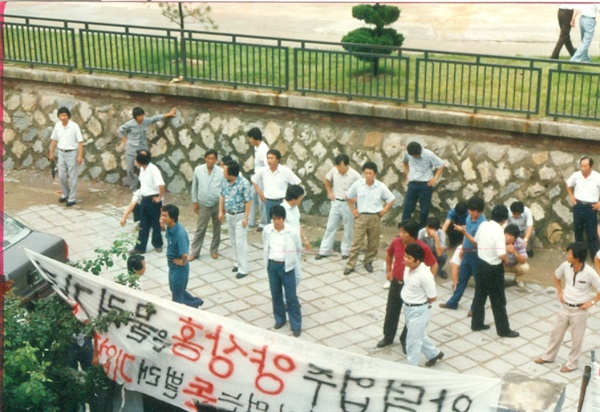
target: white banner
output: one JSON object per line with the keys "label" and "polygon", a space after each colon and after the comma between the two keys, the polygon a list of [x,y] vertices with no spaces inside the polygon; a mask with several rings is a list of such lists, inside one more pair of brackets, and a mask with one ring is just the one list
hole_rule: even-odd
{"label": "white banner", "polygon": [[[133,391],[138,391],[190,411],[195,411],[194,401],[231,411],[275,411],[279,412],[332,411],[455,411],[495,411],[501,391],[501,379],[468,376],[415,367],[345,352],[266,330],[202,310],[195,309],[147,294],[89,274],[27,250],[31,260],[59,294],[75,306],[78,318],[96,317],[113,309],[134,313],[128,325],[111,326],[108,333],[96,335],[99,359],[109,377]],[[148,302],[154,306],[156,313],[150,314],[145,309]]]}

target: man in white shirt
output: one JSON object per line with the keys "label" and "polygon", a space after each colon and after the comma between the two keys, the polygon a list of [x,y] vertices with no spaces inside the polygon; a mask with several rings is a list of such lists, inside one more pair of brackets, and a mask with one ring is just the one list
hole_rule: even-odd
{"label": "man in white shirt", "polygon": [[576,242],[584,242],[584,232],[586,238],[590,256],[594,256],[598,250],[599,239],[598,238],[598,219],[597,214],[600,209],[600,174],[592,169],[594,163],[592,157],[584,156],[579,161],[579,165],[580,171],[574,173],[566,180],[566,187],[571,204],[573,207],[573,222]]}
{"label": "man in white shirt", "polygon": [[436,259],[438,266],[437,275],[444,279],[448,278],[444,267],[447,260],[446,245],[446,235],[444,231],[442,231],[440,227],[441,223],[439,218],[433,216],[427,219],[426,227],[419,230],[418,235],[418,239],[424,242],[432,252]]}
{"label": "man in white shirt", "polygon": [[431,316],[431,304],[438,298],[434,278],[429,269],[424,263],[425,251],[418,243],[414,242],[406,245],[404,256],[405,269],[403,278],[404,284],[401,291],[401,297],[405,310],[405,325],[408,330],[406,344],[407,361],[410,365],[417,366],[422,352],[427,359],[425,366],[430,367],[445,356],[443,352],[437,349],[427,334],[426,330]]}
{"label": "man in white shirt", "polygon": [[526,245],[527,257],[533,257],[534,255],[533,247],[535,242],[535,234],[533,216],[531,210],[519,201],[515,201],[510,206],[510,212],[508,223],[516,225],[519,229],[519,235],[523,240]]}
{"label": "man in white shirt", "polygon": [[349,254],[353,233],[354,217],[346,200],[346,193],[353,183],[361,179],[360,174],[349,166],[349,157],[344,154],[340,154],[335,159],[336,166],[328,172],[323,181],[326,188],[328,197],[331,202],[330,210],[327,224],[320,247],[319,253],[315,258],[319,260],[329,256],[332,252],[336,232],[343,221],[343,235],[340,248],[342,259],[347,259]]}
{"label": "man in white shirt", "polygon": [[[300,210],[299,206],[301,205],[305,191],[300,185],[289,185],[287,189],[285,199],[282,204],[286,212],[285,223],[287,227],[292,227],[297,231],[306,250],[310,250],[311,248],[310,242],[304,232],[300,222]],[[298,259],[295,268],[295,272],[296,286],[298,286],[302,277],[301,259]]]}
{"label": "man in white shirt", "polygon": [[[256,173],[260,170],[267,167],[267,153],[269,149],[268,145],[264,142],[262,134],[259,128],[255,127],[248,131],[247,135],[249,139],[249,143],[254,149],[254,173]],[[268,222],[267,217],[264,212],[264,202],[261,201],[256,191],[252,186],[252,203],[249,220],[249,226],[253,227],[257,226],[256,219],[256,211],[259,210],[259,232]]]}
{"label": "man in white shirt", "polygon": [[[298,338],[301,334],[301,312],[299,303],[296,293],[296,284],[294,269],[299,258],[301,249],[300,237],[296,229],[285,224],[286,212],[282,205],[275,205],[272,209],[271,218],[273,222],[265,227],[263,233],[263,259],[267,270],[273,306],[273,310],[275,321],[274,329],[279,329],[286,324],[286,305],[293,335]],[[284,292],[287,304],[284,304],[283,296]]]}
{"label": "man in white shirt", "polygon": [[[560,372],[567,373],[578,368],[585,332],[587,319],[589,316],[590,308],[600,300],[600,277],[591,267],[585,264],[587,253],[585,244],[581,242],[574,242],[567,247],[567,261],[562,263],[555,272],[554,282],[561,306],[556,316],[553,328],[550,335],[549,344],[545,353],[534,361],[539,364],[549,363],[554,361],[559,350],[566,330],[570,328],[572,340],[568,361],[562,365]],[[597,293],[591,300],[590,294],[595,289]],[[564,289],[562,289],[561,282],[564,278]]]}
{"label": "man in white shirt", "polygon": [[254,188],[265,205],[265,214],[267,218],[266,222],[270,222],[270,212],[271,208],[282,203],[285,196],[288,185],[293,184],[299,185],[302,181],[288,168],[280,164],[281,154],[277,149],[270,149],[267,153],[267,161],[268,167],[263,168],[255,173],[251,180]]}
{"label": "man in white shirt", "polygon": [[496,205],[492,211],[490,221],[481,223],[474,238],[477,245],[478,258],[475,291],[472,307],[473,314],[470,328],[474,331],[480,331],[490,329],[489,325],[484,324],[485,316],[485,304],[489,295],[498,336],[513,338],[518,337],[519,333],[510,329],[506,308],[506,299],[504,289],[504,270],[503,263],[508,262],[505,235],[502,226],[508,219],[508,208],[503,205]]}
{"label": "man in white shirt", "polygon": [[151,242],[157,252],[162,252],[163,242],[160,220],[161,215],[162,201],[165,191],[165,184],[160,171],[157,166],[151,163],[151,154],[146,150],[139,150],[136,156],[136,165],[140,170],[139,178],[141,199],[140,204],[140,228],[137,240],[134,249],[130,250],[130,254],[139,253],[137,254],[145,253],[151,228],[152,230],[152,238]]}
{"label": "man in white shirt", "polygon": [[218,250],[220,242],[221,222],[219,219],[219,198],[221,191],[223,180],[223,169],[216,165],[217,157],[217,152],[213,149],[209,149],[205,155],[205,164],[197,166],[194,171],[191,196],[193,204],[193,210],[198,216],[197,225],[194,234],[194,238],[190,246],[190,255],[187,261],[193,261],[199,257],[208,225],[209,221],[212,221],[213,233],[210,249],[211,256],[214,260],[218,258]]}
{"label": "man in white shirt", "polygon": [[395,198],[386,185],[376,179],[377,165],[369,160],[362,167],[364,178],[354,182],[346,194],[346,199],[355,219],[354,226],[354,232],[349,257],[343,273],[347,275],[353,272],[358,259],[362,241],[367,236],[367,252],[363,260],[364,266],[368,273],[373,273],[372,263],[376,258],[380,240],[381,226],[381,220],[393,205]]}
{"label": "man in white shirt", "polygon": [[78,166],[83,162],[83,139],[80,128],[77,124],[70,120],[71,114],[68,108],[62,107],[58,109],[57,115],[60,121],[55,125],[51,135],[51,141],[49,151],[49,160],[54,162],[55,158],[54,152],[58,145],[58,174],[62,193],[58,202],[65,203],[68,208],[76,204],[76,196],[78,173]]}

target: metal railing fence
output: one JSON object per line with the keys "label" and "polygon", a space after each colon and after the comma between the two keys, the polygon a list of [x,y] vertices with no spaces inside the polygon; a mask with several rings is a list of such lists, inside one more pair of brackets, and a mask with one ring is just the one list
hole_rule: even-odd
{"label": "metal railing fence", "polygon": [[238,87],[271,89],[278,92],[290,90],[294,92],[395,102],[400,103],[442,106],[462,110],[518,113],[528,116],[536,115],[596,121],[600,120],[600,64],[571,63],[562,61],[378,46],[367,46],[376,53],[364,53],[364,45],[360,45],[199,31],[171,29],[4,15],[1,31],[4,54],[0,59],[30,66],[45,65],[85,70],[164,78],[181,77],[185,80],[215,83]]}

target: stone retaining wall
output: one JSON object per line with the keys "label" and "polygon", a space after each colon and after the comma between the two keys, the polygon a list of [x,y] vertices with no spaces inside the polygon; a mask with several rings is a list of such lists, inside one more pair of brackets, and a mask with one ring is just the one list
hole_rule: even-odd
{"label": "stone retaining wall", "polygon": [[142,106],[148,115],[167,112],[173,105],[179,107],[177,117],[151,127],[148,134],[154,161],[163,172],[169,192],[180,193],[190,190],[194,167],[202,163],[205,150],[214,148],[222,155],[228,154],[241,163],[246,172],[253,168],[253,153],[247,141],[246,131],[255,126],[261,128],[269,146],[280,150],[284,156],[282,162],[299,175],[307,192],[302,208],[305,214],[326,215],[329,207],[322,180],[338,153],[348,153],[356,170],[367,160],[374,160],[380,167],[379,177],[396,194],[397,200],[386,222],[391,225],[400,218],[405,190],[402,158],[407,143],[414,140],[438,154],[445,162],[446,168],[433,196],[431,212],[443,219],[447,210],[457,202],[479,193],[489,205],[501,202],[508,205],[517,198],[530,207],[535,218],[537,235],[544,244],[564,244],[572,239],[572,216],[565,189],[565,179],[577,168],[577,159],[583,154],[600,154],[599,140],[555,137],[511,131],[498,131],[358,115],[341,114],[307,109],[303,110],[227,101],[220,98],[222,89],[214,89],[214,100],[206,99],[207,89],[203,87],[203,98],[117,90],[105,85],[100,88],[58,84],[47,81],[24,80],[7,77],[4,81],[4,169],[25,168],[50,169],[47,157],[50,136],[59,106],[68,106],[73,114],[72,119],[80,125],[85,139],[84,163],[80,170],[80,178],[104,180],[113,184],[121,184],[125,176],[124,150],[117,133],[118,126],[130,119],[133,106]]}

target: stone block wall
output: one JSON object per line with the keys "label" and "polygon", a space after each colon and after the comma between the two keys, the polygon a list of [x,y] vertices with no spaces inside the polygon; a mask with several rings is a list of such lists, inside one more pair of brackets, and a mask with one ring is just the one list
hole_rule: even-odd
{"label": "stone block wall", "polygon": [[440,156],[445,162],[446,168],[433,196],[431,212],[443,220],[449,208],[477,193],[485,199],[487,216],[491,205],[521,200],[532,209],[539,239],[545,244],[564,244],[572,239],[572,216],[565,189],[565,180],[577,167],[577,159],[584,154],[600,155],[600,142],[591,141],[423,123],[240,103],[223,101],[46,83],[42,82],[4,79],[4,169],[23,168],[49,169],[48,153],[49,139],[59,106],[68,106],[72,112],[72,119],[80,125],[85,141],[84,163],[80,169],[80,178],[102,180],[114,184],[122,184],[125,174],[124,150],[117,133],[118,126],[131,118],[132,107],[142,106],[148,115],[168,112],[173,105],[179,109],[176,117],[150,127],[148,135],[153,160],[162,170],[169,192],[180,193],[190,190],[194,167],[202,163],[205,150],[215,148],[221,156],[227,154],[239,161],[246,173],[253,168],[253,153],[247,141],[246,131],[255,126],[261,129],[269,146],[283,152],[282,162],[298,174],[307,192],[302,207],[303,213],[326,216],[329,206],[322,181],[338,153],[347,153],[357,171],[366,160],[376,161],[380,169],[378,176],[398,198],[385,224],[393,225],[400,217],[405,192],[402,159],[408,141],[417,141]]}

